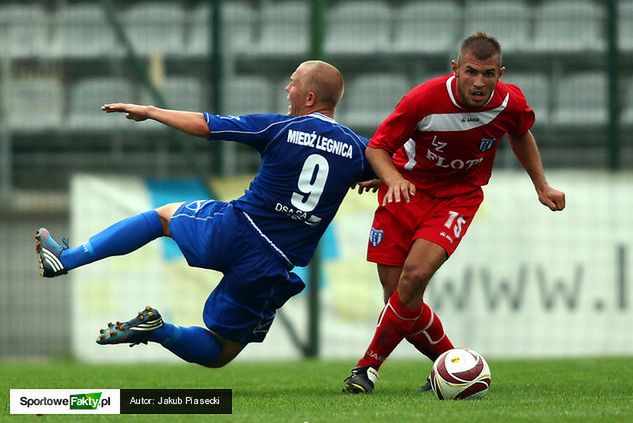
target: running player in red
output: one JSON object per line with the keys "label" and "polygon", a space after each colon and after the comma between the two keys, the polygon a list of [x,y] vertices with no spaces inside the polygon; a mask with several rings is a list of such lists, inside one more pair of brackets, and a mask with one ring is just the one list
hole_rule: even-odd
{"label": "running player in red", "polygon": [[368,260],[377,263],[379,277],[384,289],[386,305],[380,315],[374,336],[367,350],[345,382],[347,393],[371,393],[378,378],[378,369],[400,342],[405,338],[430,359],[434,360],[453,345],[445,334],[440,319],[423,300],[423,295],[432,276],[455,250],[464,236],[483,199],[482,187],[489,181],[498,144],[507,133],[512,150],[533,182],[539,201],[554,212],[565,208],[565,193],[548,186],[537,146],[530,129],[536,118],[519,87],[499,81],[503,73],[501,47],[496,39],[484,33],[477,33],[463,40],[457,61],[452,61],[452,74],[432,79],[412,89],[378,128],[370,142],[366,155],[382,182],[378,195],[379,203],[371,230],[368,248]]}

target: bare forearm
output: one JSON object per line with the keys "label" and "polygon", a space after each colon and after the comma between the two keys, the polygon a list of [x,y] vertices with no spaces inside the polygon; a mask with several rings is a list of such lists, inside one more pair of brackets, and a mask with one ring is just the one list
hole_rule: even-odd
{"label": "bare forearm", "polygon": [[367,158],[376,174],[384,183],[389,184],[404,178],[403,177],[393,164],[390,154],[386,151],[378,148],[367,147],[366,152]]}
{"label": "bare forearm", "polygon": [[102,105],[102,110],[107,113],[123,113],[127,119],[141,122],[147,119],[152,119],[191,135],[207,138],[209,134],[208,127],[203,113],[163,109],[153,106],[140,105],[128,103],[111,103]]}
{"label": "bare forearm", "polygon": [[539,151],[535,139],[529,130],[524,136],[516,138],[510,138],[510,142],[513,152],[531,179],[537,191],[542,191],[548,184],[545,175]]}
{"label": "bare forearm", "polygon": [[388,187],[387,191],[384,196],[382,204],[385,205],[393,202],[400,203],[402,198],[407,204],[410,202],[410,198],[415,195],[416,190],[415,185],[405,179],[393,164],[390,153],[384,150],[370,147],[367,147],[366,154],[367,158],[376,174]]}
{"label": "bare forearm", "polygon": [[191,135],[206,138],[209,134],[209,130],[205,119],[203,113],[162,109],[154,106],[147,106],[147,117]]}
{"label": "bare forearm", "polygon": [[510,139],[511,146],[514,153],[532,180],[540,202],[549,208],[553,211],[559,211],[565,209],[565,193],[549,186],[544,174],[544,170],[536,142],[530,130],[523,136]]}

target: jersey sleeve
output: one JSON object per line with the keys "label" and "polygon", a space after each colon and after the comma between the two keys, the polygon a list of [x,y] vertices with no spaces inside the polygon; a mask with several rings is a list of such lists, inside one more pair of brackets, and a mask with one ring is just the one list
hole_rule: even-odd
{"label": "jersey sleeve", "polygon": [[208,140],[225,140],[238,142],[249,145],[261,152],[263,151],[272,138],[272,133],[276,130],[278,125],[285,117],[280,115],[268,114],[258,114],[238,116],[226,115],[215,115],[204,111],[204,116],[206,120],[209,131]]}
{"label": "jersey sleeve", "polygon": [[508,135],[512,137],[519,137],[524,135],[531,129],[535,122],[535,114],[531,107],[529,106],[525,97],[521,90],[516,86],[509,84],[511,88],[511,95],[515,97],[517,101],[516,113],[517,113],[516,125],[513,129],[508,131]]}
{"label": "jersey sleeve", "polygon": [[419,120],[417,111],[418,105],[418,99],[410,92],[402,98],[393,111],[379,126],[369,142],[369,147],[387,150],[390,154],[394,154],[410,138],[416,127]]}

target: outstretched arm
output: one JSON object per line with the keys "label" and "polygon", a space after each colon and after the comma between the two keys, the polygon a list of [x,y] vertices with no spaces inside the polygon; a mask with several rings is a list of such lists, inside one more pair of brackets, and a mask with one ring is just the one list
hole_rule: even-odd
{"label": "outstretched arm", "polygon": [[553,211],[559,211],[565,208],[565,193],[550,187],[545,177],[543,166],[536,142],[532,134],[529,130],[526,134],[518,137],[510,137],[509,139],[511,146],[513,152],[531,179],[538,195],[539,201]]}
{"label": "outstretched arm", "polygon": [[159,122],[192,135],[205,138],[209,137],[209,130],[205,119],[203,113],[162,109],[158,107],[123,103],[104,104],[101,109],[107,113],[119,112],[117,113],[125,113],[125,118],[136,121],[143,121],[147,119],[152,119]]}
{"label": "outstretched arm", "polygon": [[367,147],[366,153],[367,158],[376,174],[384,183],[388,185],[388,190],[383,199],[383,205],[394,202],[399,203],[402,197],[406,203],[409,203],[411,196],[415,195],[415,185],[404,178],[394,165],[392,161],[391,156],[386,150],[371,147]]}

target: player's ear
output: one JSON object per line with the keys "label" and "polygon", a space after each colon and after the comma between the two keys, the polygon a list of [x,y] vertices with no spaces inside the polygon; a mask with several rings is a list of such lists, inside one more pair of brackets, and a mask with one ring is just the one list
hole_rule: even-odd
{"label": "player's ear", "polygon": [[451,60],[451,66],[452,70],[455,75],[457,74],[458,66],[458,64],[456,60]]}
{"label": "player's ear", "polygon": [[306,104],[304,104],[308,107],[311,107],[315,105],[316,104],[318,100],[316,94],[312,91],[308,91],[306,97]]}
{"label": "player's ear", "polygon": [[500,66],[499,73],[498,77],[501,78],[501,77],[504,73],[506,68],[504,67],[506,66],[502,66],[501,68]]}

